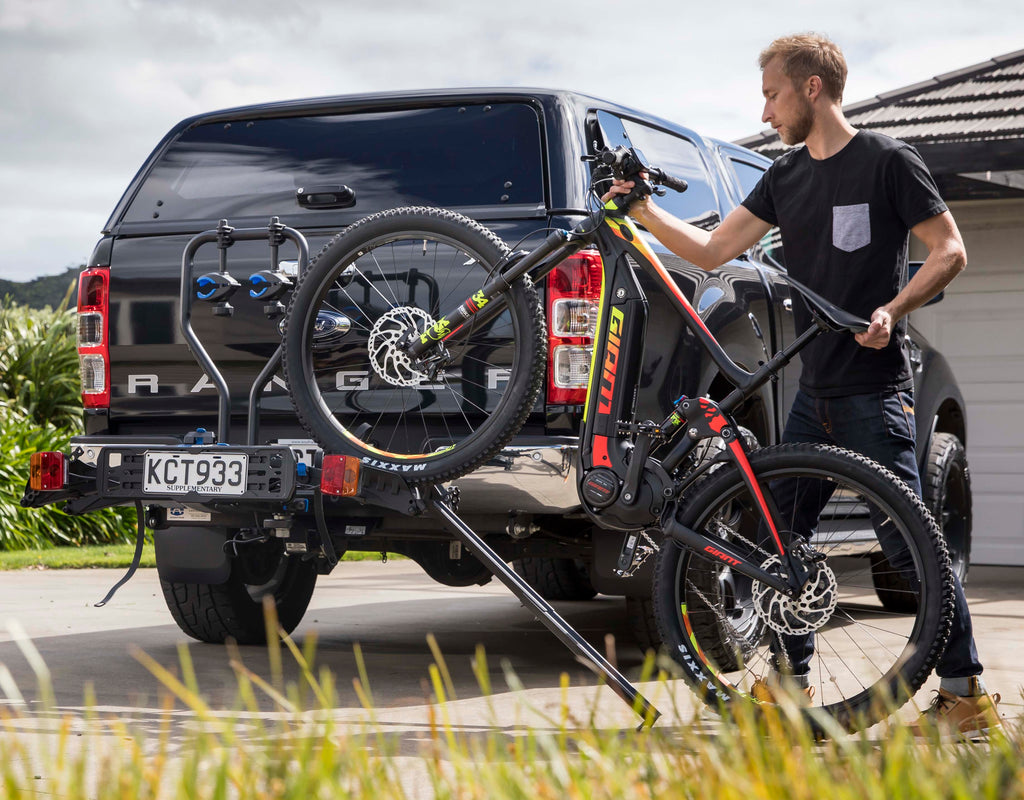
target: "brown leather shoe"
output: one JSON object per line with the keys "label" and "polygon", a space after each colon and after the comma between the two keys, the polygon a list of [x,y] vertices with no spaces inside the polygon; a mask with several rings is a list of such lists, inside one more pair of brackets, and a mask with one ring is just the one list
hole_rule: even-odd
{"label": "brown leather shoe", "polygon": [[[785,688],[776,682],[768,682],[761,678],[756,678],[751,688],[751,696],[761,703],[777,705],[779,696],[785,693]],[[791,696],[799,706],[812,706],[815,691],[813,686],[802,687],[799,692],[793,692]]]}
{"label": "brown leather shoe", "polygon": [[971,696],[959,696],[940,688],[936,693],[931,705],[911,727],[915,736],[929,737],[937,735],[943,738],[953,737],[972,738],[988,735],[991,731],[1001,729],[1003,723],[996,708],[1001,699],[1000,695],[984,693]]}

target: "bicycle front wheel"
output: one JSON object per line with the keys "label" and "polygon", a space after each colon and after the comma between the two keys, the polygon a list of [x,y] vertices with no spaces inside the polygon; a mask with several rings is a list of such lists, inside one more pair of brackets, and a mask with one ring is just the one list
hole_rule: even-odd
{"label": "bicycle front wheel", "polygon": [[414,363],[402,350],[403,339],[421,332],[479,290],[508,249],[497,236],[468,218],[441,209],[405,208],[378,213],[355,223],[324,247],[295,287],[284,321],[284,369],[289,392],[300,421],[326,452],[356,455],[378,466],[400,472],[412,483],[445,481],[465,474],[495,455],[519,429],[537,401],[546,364],[547,343],[538,293],[527,277],[517,282],[503,295],[504,309],[481,324],[473,317],[432,354],[434,363]]}
{"label": "bicycle front wheel", "polygon": [[[903,704],[922,685],[944,650],[954,604],[951,562],[937,526],[919,498],[902,481],[870,460],[839,448],[802,444],[763,448],[749,456],[760,486],[768,488],[779,508],[783,538],[807,542],[813,551],[807,561],[811,576],[800,597],[792,601],[770,587],[737,573],[721,557],[685,550],[667,537],[659,553],[653,586],[655,614],[664,645],[702,699],[715,707],[737,702],[774,703],[787,690],[801,707],[820,710],[851,730],[872,724]],[[783,572],[774,544],[736,466],[719,467],[694,488],[678,518],[683,525],[721,539],[768,571]],[[872,557],[883,552],[915,598],[908,613],[893,613],[877,600],[872,573]]]}

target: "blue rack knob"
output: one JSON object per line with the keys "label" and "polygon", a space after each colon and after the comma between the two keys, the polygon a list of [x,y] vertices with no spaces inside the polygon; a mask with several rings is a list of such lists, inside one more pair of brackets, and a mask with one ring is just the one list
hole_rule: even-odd
{"label": "blue rack knob", "polygon": [[219,302],[224,301],[231,297],[240,286],[239,282],[228,273],[212,272],[203,275],[196,279],[196,297],[200,300],[211,302]]}
{"label": "blue rack knob", "polygon": [[269,270],[264,270],[253,274],[249,278],[250,287],[249,294],[251,298],[269,301],[278,299],[293,288],[292,280],[285,273]]}

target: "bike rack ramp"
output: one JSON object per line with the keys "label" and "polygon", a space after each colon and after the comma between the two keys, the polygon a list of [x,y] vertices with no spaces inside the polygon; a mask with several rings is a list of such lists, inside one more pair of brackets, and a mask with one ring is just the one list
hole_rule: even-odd
{"label": "bike rack ramp", "polygon": [[618,669],[609,662],[538,593],[484,542],[480,536],[461,520],[449,504],[449,494],[439,487],[433,485],[425,501],[428,510],[476,557],[576,656],[577,660],[608,681],[609,687],[642,718],[641,727],[649,727],[660,717],[660,713]]}
{"label": "bike rack ramp", "polygon": [[[657,708],[613,665],[495,552],[456,512],[459,494],[456,488],[447,489],[435,484],[408,484],[400,473],[362,465],[359,472],[359,493],[352,501],[391,509],[413,516],[429,513],[515,595],[517,599],[569,649],[579,662],[607,681],[609,687],[641,717],[641,728],[652,726],[661,715]],[[319,530],[321,540],[327,540],[329,531]],[[317,513],[318,524],[322,524],[323,516]]]}

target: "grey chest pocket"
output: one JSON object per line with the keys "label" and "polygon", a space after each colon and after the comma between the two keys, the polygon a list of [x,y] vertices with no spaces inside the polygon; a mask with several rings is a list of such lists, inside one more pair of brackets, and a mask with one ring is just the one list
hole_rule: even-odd
{"label": "grey chest pocket", "polygon": [[832,237],[834,247],[847,252],[852,252],[870,243],[871,239],[869,203],[833,207],[833,230]]}

